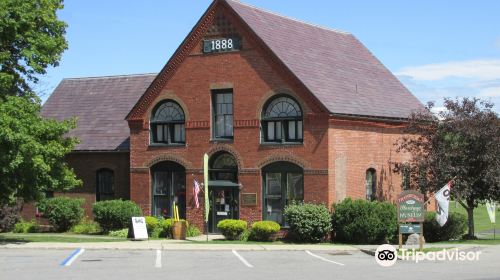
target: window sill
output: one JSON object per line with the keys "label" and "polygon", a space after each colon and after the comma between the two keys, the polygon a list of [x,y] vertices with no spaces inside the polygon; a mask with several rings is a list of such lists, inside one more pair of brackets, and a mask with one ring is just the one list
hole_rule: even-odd
{"label": "window sill", "polygon": [[174,143],[170,144],[158,143],[151,143],[150,142],[149,147],[184,147],[187,145],[184,143]]}
{"label": "window sill", "polygon": [[214,138],[209,140],[210,143],[224,142],[228,143],[226,142],[233,142],[234,140],[234,138]]}
{"label": "window sill", "polygon": [[303,142],[261,142],[260,145],[265,146],[299,146],[303,145]]}

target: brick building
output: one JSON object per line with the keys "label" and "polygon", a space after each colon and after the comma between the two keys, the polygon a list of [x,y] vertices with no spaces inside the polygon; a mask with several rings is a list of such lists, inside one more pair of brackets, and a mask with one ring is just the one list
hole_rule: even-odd
{"label": "brick building", "polygon": [[203,155],[209,155],[209,186],[211,205],[209,231],[214,232],[217,221],[227,218],[238,218],[250,221],[265,219],[284,223],[282,214],[284,206],[294,200],[321,202],[329,205],[346,197],[391,200],[400,192],[402,181],[400,176],[391,172],[390,162],[405,161],[407,156],[395,153],[393,145],[411,111],[423,108],[420,102],[351,34],[301,22],[231,0],[214,0],[159,74],[71,79],[63,80],[43,107],[43,116],[60,119],[77,116],[79,126],[70,134],[82,140],[67,160],[85,185],[71,194],[85,197],[87,212],[94,201],[114,197],[129,198],[141,206],[145,214],[170,217],[174,200],[180,207],[181,216],[202,228],[204,195],[200,194],[200,208],[195,207],[193,192],[194,179],[203,183]]}

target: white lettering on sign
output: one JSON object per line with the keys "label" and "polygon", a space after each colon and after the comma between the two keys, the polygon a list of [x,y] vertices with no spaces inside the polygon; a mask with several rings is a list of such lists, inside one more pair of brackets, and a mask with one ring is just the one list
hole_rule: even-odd
{"label": "white lettering on sign", "polygon": [[146,226],[145,218],[143,217],[132,217],[132,223],[133,227],[134,239],[138,240],[143,239],[148,239],[148,234]]}
{"label": "white lettering on sign", "polygon": [[211,43],[211,50],[223,50],[232,49],[233,47],[233,40],[231,39],[221,39],[219,40],[212,40]]}

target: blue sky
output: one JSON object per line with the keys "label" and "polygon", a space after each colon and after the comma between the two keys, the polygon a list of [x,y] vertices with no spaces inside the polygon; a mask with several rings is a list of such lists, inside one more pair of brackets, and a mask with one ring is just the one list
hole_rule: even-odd
{"label": "blue sky", "polygon": [[[465,1],[447,0],[436,1],[428,0],[411,1],[393,0],[361,1],[331,1],[315,0],[301,1],[279,0],[244,0],[242,2],[308,22],[353,33],[362,42],[423,102],[435,101],[439,107],[443,97],[475,96],[491,100],[497,104],[495,110],[500,112],[500,1],[492,0]],[[159,72],[163,66],[209,5],[211,0],[160,0],[124,1],[66,0],[64,9],[58,13],[60,18],[68,23],[67,36],[69,48],[64,54],[59,67],[49,69],[36,88],[45,100],[62,78]]]}

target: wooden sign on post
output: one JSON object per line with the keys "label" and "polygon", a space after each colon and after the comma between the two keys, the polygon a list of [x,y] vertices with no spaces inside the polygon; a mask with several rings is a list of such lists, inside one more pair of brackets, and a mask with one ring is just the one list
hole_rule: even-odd
{"label": "wooden sign on post", "polygon": [[[399,248],[402,249],[402,235],[407,234],[416,233],[417,229],[418,229],[420,235],[419,240],[420,250],[424,249],[423,248],[423,232],[424,210],[424,195],[417,191],[412,190],[403,191],[398,197],[397,202],[397,210],[398,222],[400,225],[398,228],[399,238]],[[416,224],[401,225],[407,223],[419,223],[418,225]],[[409,228],[412,228],[411,232],[410,232]]]}

